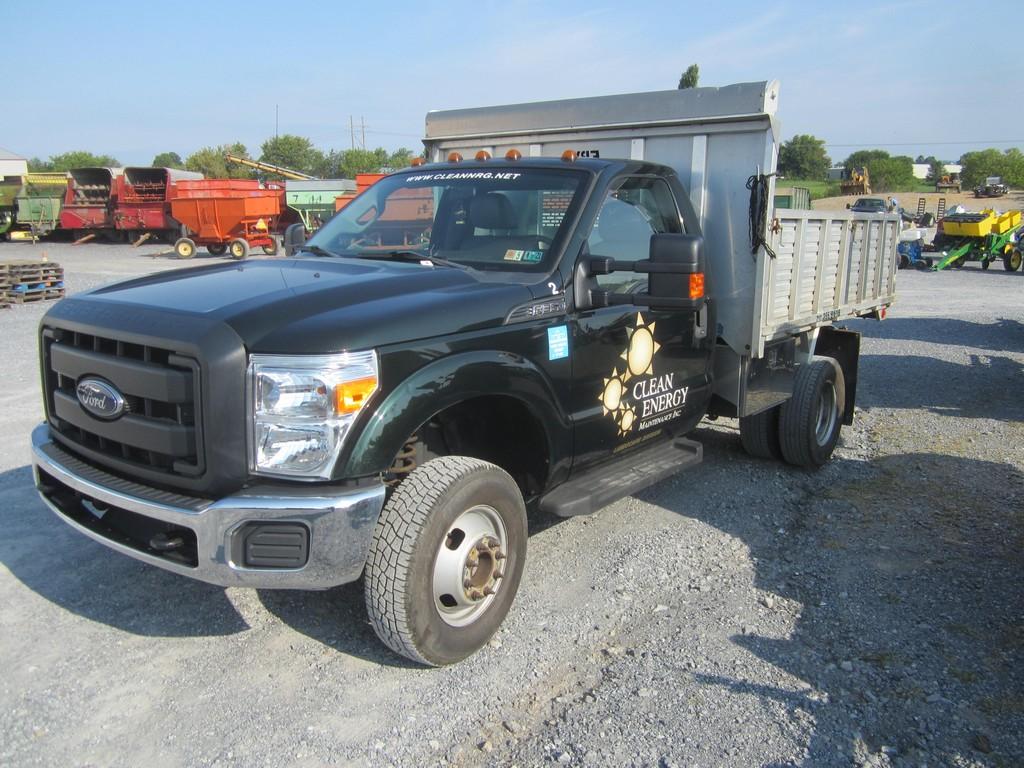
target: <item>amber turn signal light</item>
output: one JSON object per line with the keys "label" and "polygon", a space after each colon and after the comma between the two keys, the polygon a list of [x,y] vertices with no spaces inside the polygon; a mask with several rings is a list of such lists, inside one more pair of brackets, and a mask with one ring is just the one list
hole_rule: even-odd
{"label": "amber turn signal light", "polygon": [[705,295],[705,277],[704,273],[694,273],[689,275],[689,298],[693,300],[701,298]]}
{"label": "amber turn signal light", "polygon": [[335,389],[335,409],[338,414],[348,414],[357,412],[375,390],[377,385],[377,377],[365,377],[337,385]]}

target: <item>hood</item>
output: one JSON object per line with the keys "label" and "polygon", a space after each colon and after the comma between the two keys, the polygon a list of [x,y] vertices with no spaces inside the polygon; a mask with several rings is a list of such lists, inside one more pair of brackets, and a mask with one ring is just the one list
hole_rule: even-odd
{"label": "hood", "polygon": [[102,288],[65,301],[86,301],[142,307],[224,321],[242,338],[250,352],[304,354],[315,354],[371,348],[500,325],[512,308],[531,299],[527,286],[484,281],[470,272],[443,266],[432,267],[410,262],[317,258],[249,262],[171,271]]}

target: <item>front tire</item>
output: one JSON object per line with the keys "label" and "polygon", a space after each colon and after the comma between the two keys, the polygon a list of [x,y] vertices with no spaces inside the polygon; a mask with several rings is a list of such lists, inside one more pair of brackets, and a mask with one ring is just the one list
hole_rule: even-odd
{"label": "front tire", "polygon": [[228,251],[231,257],[236,260],[242,260],[248,257],[249,253],[249,246],[246,240],[239,238],[231,241],[228,245]]}
{"label": "front tire", "polygon": [[180,259],[190,259],[196,254],[196,245],[194,241],[189,238],[181,238],[174,244],[174,250]]}
{"label": "front tire", "polygon": [[1022,255],[1021,251],[1016,249],[1003,254],[1003,262],[1004,270],[1009,271],[1016,271],[1021,268],[1022,262]]}
{"label": "front tire", "polygon": [[782,405],[780,416],[780,445],[783,456],[788,463],[808,469],[815,469],[825,464],[830,458],[839,439],[845,408],[845,383],[842,370],[837,361],[827,357],[816,357],[798,369],[792,398]]}
{"label": "front tire", "polygon": [[493,464],[469,457],[447,456],[431,460],[414,470],[391,494],[379,518],[367,560],[365,579],[365,601],[373,628],[382,641],[395,652],[421,664],[437,666],[458,662],[480,649],[501,625],[514,599],[524,569],[527,541],[527,518],[521,493],[510,476]]}

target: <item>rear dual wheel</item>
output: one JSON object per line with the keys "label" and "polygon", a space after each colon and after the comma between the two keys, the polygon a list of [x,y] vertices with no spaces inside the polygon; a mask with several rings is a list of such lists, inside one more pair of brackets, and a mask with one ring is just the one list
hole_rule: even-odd
{"label": "rear dual wheel", "polygon": [[821,467],[829,460],[839,439],[845,410],[845,383],[841,367],[834,358],[816,357],[798,368],[792,397],[783,404],[739,420],[741,441],[747,453],[757,458],[782,459],[792,465],[809,469]]}
{"label": "rear dual wheel", "polygon": [[496,631],[509,611],[525,567],[527,524],[524,502],[517,486],[509,475],[493,464],[469,457],[447,456],[431,460],[414,470],[391,494],[377,522],[365,572],[365,601],[373,628],[382,641],[395,652],[422,664],[437,666],[458,662],[481,648]]}

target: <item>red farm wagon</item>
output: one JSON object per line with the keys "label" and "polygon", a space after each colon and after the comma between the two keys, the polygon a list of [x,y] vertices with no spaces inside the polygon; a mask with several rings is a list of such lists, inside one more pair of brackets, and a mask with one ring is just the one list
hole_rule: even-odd
{"label": "red farm wagon", "polygon": [[278,245],[274,233],[282,209],[283,187],[265,187],[255,180],[183,180],[176,183],[170,203],[172,217],[188,229],[189,234],[175,242],[175,250],[180,258],[194,257],[197,246],[204,246],[212,255],[223,255],[227,250],[234,259],[242,259],[247,256],[251,247],[260,247],[270,256],[277,252]]}
{"label": "red farm wagon", "polygon": [[123,174],[117,180],[117,193],[113,219],[117,229],[128,233],[130,239],[147,232],[163,238],[168,242],[174,242],[180,234],[180,224],[171,217],[170,203],[175,183],[185,180],[202,180],[202,174],[181,170],[158,167],[126,167]]}

